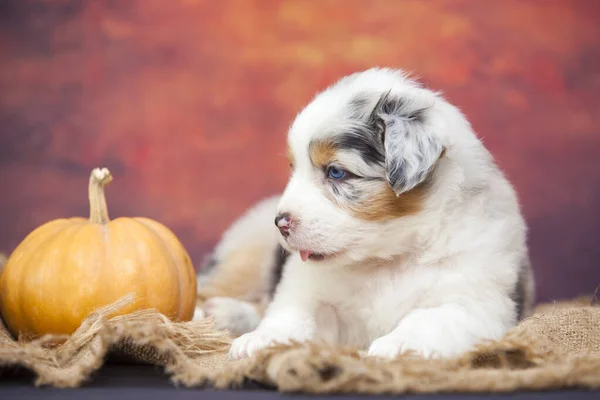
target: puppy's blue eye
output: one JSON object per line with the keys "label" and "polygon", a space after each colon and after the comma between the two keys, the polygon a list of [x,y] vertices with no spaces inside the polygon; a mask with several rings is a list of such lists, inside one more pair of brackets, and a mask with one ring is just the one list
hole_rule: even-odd
{"label": "puppy's blue eye", "polygon": [[335,180],[343,179],[346,175],[345,171],[339,168],[335,167],[329,167],[328,170],[328,177]]}

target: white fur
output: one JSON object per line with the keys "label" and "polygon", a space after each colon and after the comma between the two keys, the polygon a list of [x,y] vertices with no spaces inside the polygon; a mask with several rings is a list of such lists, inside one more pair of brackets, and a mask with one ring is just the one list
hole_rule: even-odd
{"label": "white fur", "polygon": [[[516,313],[511,294],[517,284],[519,269],[527,257],[526,228],[515,193],[460,111],[437,94],[421,87],[399,72],[386,69],[371,69],[343,79],[320,94],[298,115],[289,131],[289,142],[296,162],[294,171],[278,206],[278,212],[290,212],[299,222],[294,232],[281,244],[292,252],[274,298],[257,328],[233,341],[229,355],[234,358],[245,357],[275,342],[315,340],[363,347],[373,356],[392,357],[410,350],[426,357],[450,357],[467,351],[481,341],[499,338],[516,323]],[[358,219],[324,195],[323,178],[310,162],[308,147],[311,140],[328,136],[348,124],[347,102],[359,93],[370,94],[373,105],[385,90],[430,108],[421,135],[431,135],[432,140],[420,143],[419,132],[407,132],[403,139],[390,142],[386,150],[390,153],[396,151],[410,163],[407,172],[406,188],[395,189],[397,193],[414,187],[418,182],[419,169],[433,163],[443,145],[447,152],[439,161],[434,184],[421,212],[410,216],[377,222]],[[298,250],[336,255],[321,261],[301,261]],[[366,165],[348,155],[356,168],[369,169]],[[422,151],[421,157],[413,157],[415,151]]]}
{"label": "white fur", "polygon": [[238,336],[244,333],[254,330],[258,325],[260,321],[260,316],[255,306],[250,303],[237,299],[225,297],[214,297],[209,299],[204,303],[202,308],[196,310],[199,314],[197,319],[202,319],[208,317],[213,319],[215,328],[221,330],[227,330],[234,336]]}

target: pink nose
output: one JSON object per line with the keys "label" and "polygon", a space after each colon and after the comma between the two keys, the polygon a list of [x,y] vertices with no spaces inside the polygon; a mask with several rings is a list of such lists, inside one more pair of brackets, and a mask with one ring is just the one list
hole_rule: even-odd
{"label": "pink nose", "polygon": [[282,235],[282,236],[286,237],[290,234],[289,233],[292,223],[292,219],[290,214],[288,213],[282,213],[277,215],[274,222],[277,227]]}

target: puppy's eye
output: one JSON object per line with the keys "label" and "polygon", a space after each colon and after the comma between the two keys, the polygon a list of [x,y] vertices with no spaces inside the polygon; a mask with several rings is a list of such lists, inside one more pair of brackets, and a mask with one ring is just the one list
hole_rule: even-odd
{"label": "puppy's eye", "polygon": [[346,175],[347,174],[345,170],[332,166],[330,166],[327,170],[327,175],[330,179],[337,180],[343,179]]}

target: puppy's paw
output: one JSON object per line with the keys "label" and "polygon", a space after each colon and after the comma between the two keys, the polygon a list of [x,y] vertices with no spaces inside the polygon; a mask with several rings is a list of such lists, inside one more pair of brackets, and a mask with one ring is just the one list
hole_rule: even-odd
{"label": "puppy's paw", "polygon": [[246,302],[232,298],[220,297],[209,298],[204,304],[202,310],[206,318],[207,317],[214,319],[215,328],[229,331],[231,335],[238,336],[254,330],[258,325],[260,321],[260,316],[257,311],[255,306]]}
{"label": "puppy's paw", "polygon": [[199,321],[205,319],[206,316],[204,310],[200,307],[196,307],[195,310],[194,315],[192,320],[195,321]]}
{"label": "puppy's paw", "polygon": [[457,356],[471,349],[477,340],[485,338],[486,326],[460,307],[451,305],[436,308],[415,310],[405,317],[392,332],[373,341],[369,350],[369,355],[378,356],[388,358],[393,358],[401,354],[408,353],[425,358],[448,358]]}
{"label": "puppy's paw", "polygon": [[275,344],[286,344],[292,338],[288,335],[274,331],[266,332],[260,330],[262,329],[256,329],[258,330],[243,335],[233,341],[229,353],[229,357],[232,359],[239,359],[252,356],[255,353],[260,350]]}
{"label": "puppy's paw", "polygon": [[368,351],[368,356],[385,358],[388,359],[393,359],[402,354],[408,353],[425,358],[435,358],[439,357],[438,349],[435,346],[419,340],[413,337],[409,338],[392,333],[381,337],[372,342]]}
{"label": "puppy's paw", "polygon": [[402,352],[402,345],[396,338],[391,335],[388,335],[381,337],[372,342],[368,350],[368,356],[373,357],[378,357],[392,359]]}

